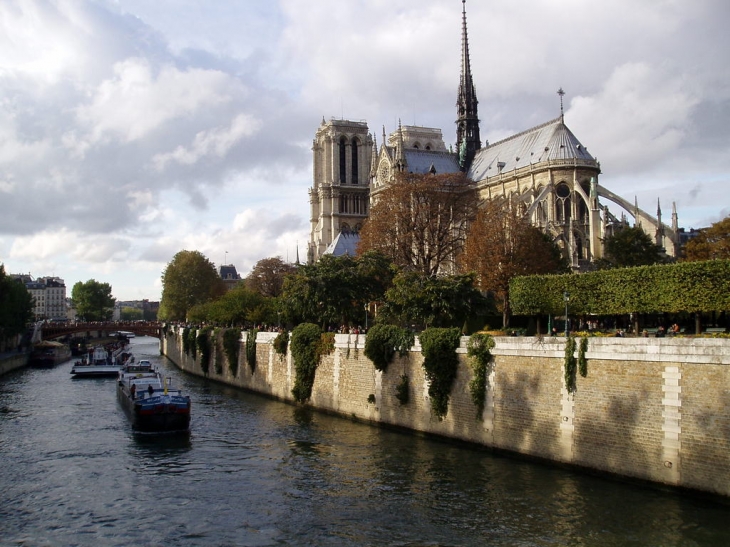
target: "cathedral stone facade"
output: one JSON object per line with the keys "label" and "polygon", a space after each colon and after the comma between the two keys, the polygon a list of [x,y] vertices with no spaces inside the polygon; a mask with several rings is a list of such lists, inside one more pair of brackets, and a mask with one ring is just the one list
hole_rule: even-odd
{"label": "cathedral stone facade", "polygon": [[457,96],[456,151],[446,148],[441,129],[400,125],[390,136],[383,131],[380,149],[365,123],[342,120],[322,121],[314,140],[314,184],[310,191],[311,225],[308,259],[312,263],[324,254],[354,254],[358,239],[357,232],[367,218],[370,205],[399,172],[430,174],[464,171],[475,185],[481,200],[500,200],[507,207],[515,207],[536,226],[551,236],[575,271],[588,269],[593,261],[603,256],[603,240],[628,223],[625,213],[615,216],[603,202],[609,201],[621,207],[671,258],[679,254],[679,233],[676,207],[672,210],[671,227],[662,223],[659,203],[656,216],[652,216],[599,184],[600,164],[566,126],[562,106],[563,90],[559,90],[561,109],[559,117],[495,143],[482,145],[480,140],[477,96],[471,73],[465,4],[467,0],[462,0],[462,52],[460,80]]}

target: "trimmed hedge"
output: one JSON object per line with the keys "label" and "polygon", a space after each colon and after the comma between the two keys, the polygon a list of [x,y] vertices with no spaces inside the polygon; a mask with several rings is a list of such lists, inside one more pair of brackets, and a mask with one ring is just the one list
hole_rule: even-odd
{"label": "trimmed hedge", "polygon": [[580,274],[570,274],[547,276],[525,276],[513,278],[510,283],[510,303],[513,315],[561,314],[565,310],[564,292],[570,292],[569,310],[571,314],[613,315],[635,313],[664,313],[730,311],[730,260],[714,260],[702,262],[693,262],[614,269]]}

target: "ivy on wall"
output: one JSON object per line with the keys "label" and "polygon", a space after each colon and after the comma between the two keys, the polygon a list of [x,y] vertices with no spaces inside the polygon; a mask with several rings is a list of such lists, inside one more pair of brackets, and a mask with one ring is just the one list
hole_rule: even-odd
{"label": "ivy on wall", "polygon": [[285,329],[280,332],[276,336],[272,343],[274,351],[281,357],[285,357],[287,352],[289,341],[289,332]]}
{"label": "ivy on wall", "polygon": [[182,338],[183,352],[187,355],[191,354],[190,353],[190,339],[189,334],[191,329],[187,327],[185,327],[182,332]]}
{"label": "ivy on wall", "polygon": [[210,338],[212,327],[207,327],[200,330],[197,335],[195,342],[195,345],[200,352],[200,365],[203,372],[207,377],[209,371],[210,359],[212,346]]}
{"label": "ivy on wall", "polygon": [[218,329],[214,329],[212,335],[212,339],[214,343],[215,350],[214,355],[214,366],[216,374],[221,375],[223,372],[223,359],[222,336],[222,332]]}
{"label": "ivy on wall", "polygon": [[292,390],[292,395],[297,402],[304,402],[310,398],[316,371],[320,357],[319,351],[322,331],[318,325],[311,323],[302,323],[293,329],[290,343],[292,356],[295,368],[295,381]]}
{"label": "ivy on wall", "polygon": [[579,373],[582,377],[586,377],[588,372],[587,365],[587,361],[586,354],[588,347],[588,337],[582,337],[580,343],[579,347],[578,362],[578,367]]}
{"label": "ivy on wall", "polygon": [[256,363],[256,339],[258,331],[257,329],[251,329],[247,332],[246,345],[246,359],[248,363],[252,373],[255,371]]}
{"label": "ivy on wall", "polygon": [[476,417],[480,420],[484,410],[486,394],[486,390],[489,364],[491,360],[491,349],[496,345],[491,335],[483,333],[474,333],[469,339],[467,347],[467,355],[472,358],[470,364],[474,375],[469,385],[470,394],[473,402],[477,409]]}
{"label": "ivy on wall", "polygon": [[415,340],[415,336],[410,330],[399,327],[395,325],[383,324],[375,324],[368,332],[365,344],[364,353],[366,357],[372,361],[376,369],[385,373],[389,364],[391,363],[396,352],[398,352],[401,357],[405,356],[413,345]]}
{"label": "ivy on wall", "polygon": [[423,365],[430,385],[428,390],[432,410],[439,420],[443,419],[447,414],[450,391],[458,369],[458,357],[455,350],[459,347],[460,334],[460,328],[428,328],[419,335],[424,358]]}
{"label": "ivy on wall", "polygon": [[223,332],[223,347],[228,362],[229,370],[233,376],[236,376],[238,372],[238,362],[240,347],[240,337],[241,331],[237,328],[233,328],[227,329]]}
{"label": "ivy on wall", "polygon": [[409,401],[409,378],[407,374],[402,374],[399,382],[396,387],[395,396],[401,405],[406,405]]}
{"label": "ivy on wall", "polygon": [[575,356],[576,343],[574,336],[568,336],[565,343],[564,366],[564,379],[566,390],[570,393],[574,393],[576,390],[576,372],[577,366]]}

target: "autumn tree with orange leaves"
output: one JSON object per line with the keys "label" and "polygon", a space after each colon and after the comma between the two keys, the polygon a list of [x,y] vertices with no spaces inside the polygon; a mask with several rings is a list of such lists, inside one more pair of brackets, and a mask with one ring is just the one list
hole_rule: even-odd
{"label": "autumn tree with orange leaves", "polygon": [[545,234],[520,215],[504,201],[493,200],[483,205],[471,226],[459,262],[460,271],[477,273],[476,285],[482,290],[493,293],[502,312],[504,328],[509,325],[510,310],[509,305],[509,281],[516,276],[537,274],[566,273],[568,269],[559,247]]}
{"label": "autumn tree with orange leaves", "polygon": [[461,172],[442,174],[399,173],[393,182],[375,194],[369,218],[360,232],[359,254],[372,250],[379,251],[404,271],[415,271],[427,276],[434,276],[444,272],[453,273],[454,259],[462,250],[466,237],[469,221],[474,218],[477,208],[477,198],[473,183]]}

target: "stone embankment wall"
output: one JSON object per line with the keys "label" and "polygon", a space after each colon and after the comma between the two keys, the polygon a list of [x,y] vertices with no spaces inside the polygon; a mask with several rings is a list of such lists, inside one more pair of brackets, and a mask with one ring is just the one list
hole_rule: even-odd
{"label": "stone embankment wall", "polygon": [[23,367],[27,365],[29,357],[28,353],[20,353],[16,355],[11,355],[0,358],[0,376],[1,376],[9,372]]}
{"label": "stone embankment wall", "polygon": [[[461,339],[459,371],[451,391],[447,416],[442,421],[432,415],[420,347],[417,343],[406,358],[396,357],[383,374],[364,355],[364,335],[336,335],[336,352],[324,358],[318,367],[310,403],[313,407],[372,422],[383,423],[627,477],[730,496],[730,340],[681,338],[590,338],[587,353],[588,375],[577,379],[577,392],[568,394],[563,382],[564,338],[498,337],[492,353],[484,413],[478,417],[468,389],[472,374],[466,354],[467,337]],[[258,332],[254,372],[245,361],[245,332],[242,336],[238,370],[233,376],[225,359],[221,374],[216,374],[213,355],[207,377],[291,402],[295,375],[291,354],[281,358],[271,347],[275,334]],[[182,352],[181,332],[169,332],[162,342],[162,352],[184,370],[204,377],[199,362]],[[402,406],[394,394],[402,374],[409,375],[410,401]]]}

